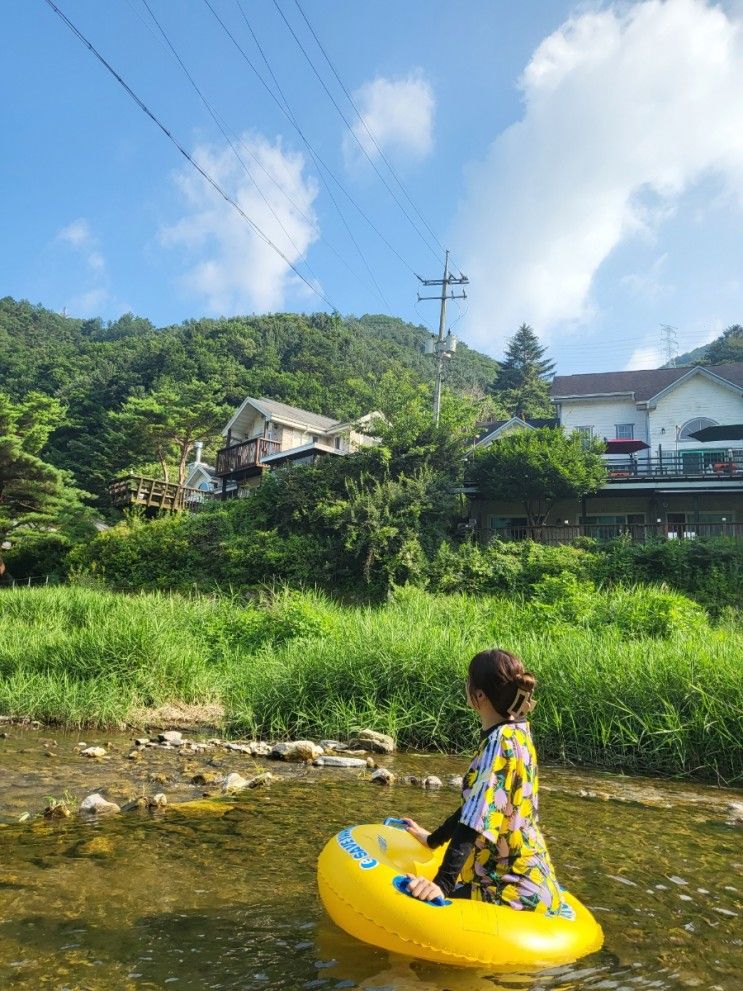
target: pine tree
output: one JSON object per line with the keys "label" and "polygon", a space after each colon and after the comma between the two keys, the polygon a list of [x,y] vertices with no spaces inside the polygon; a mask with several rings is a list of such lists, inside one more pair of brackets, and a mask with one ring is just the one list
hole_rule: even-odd
{"label": "pine tree", "polygon": [[511,415],[519,415],[525,417],[548,417],[554,414],[549,394],[549,384],[556,364],[546,357],[547,348],[541,344],[532,327],[523,323],[508,343],[504,359],[497,377],[490,390],[499,399]]}

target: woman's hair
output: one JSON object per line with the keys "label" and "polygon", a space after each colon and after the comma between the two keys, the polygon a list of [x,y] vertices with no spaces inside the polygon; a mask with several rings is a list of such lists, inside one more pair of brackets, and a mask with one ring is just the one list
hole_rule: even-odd
{"label": "woman's hair", "polygon": [[469,663],[467,691],[471,699],[476,691],[481,689],[499,715],[521,718],[533,708],[532,695],[536,682],[534,675],[524,669],[524,665],[520,657],[513,653],[496,648],[478,652]]}

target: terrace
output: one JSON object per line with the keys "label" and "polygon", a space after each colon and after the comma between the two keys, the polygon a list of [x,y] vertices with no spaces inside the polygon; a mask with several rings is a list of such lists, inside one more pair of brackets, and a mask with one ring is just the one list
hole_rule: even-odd
{"label": "terrace", "polygon": [[228,476],[240,472],[251,473],[252,469],[257,469],[265,457],[278,453],[281,449],[281,442],[263,437],[256,437],[233,444],[219,450],[217,454],[215,472],[219,477]]}

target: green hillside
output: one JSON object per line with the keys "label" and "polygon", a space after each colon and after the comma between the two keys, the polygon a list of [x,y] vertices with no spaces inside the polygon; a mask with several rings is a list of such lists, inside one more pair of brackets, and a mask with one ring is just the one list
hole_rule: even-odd
{"label": "green hillside", "polygon": [[676,358],[675,362],[676,366],[682,366],[698,364],[723,364],[743,361],[743,326],[735,324],[729,327],[718,337],[709,343],[685,353]]}
{"label": "green hillside", "polygon": [[[190,320],[176,326],[156,328],[150,321],[128,314],[113,322],[72,318],[10,297],[0,300],[0,389],[17,400],[33,389],[62,399],[68,410],[66,423],[53,434],[46,455],[51,462],[73,471],[83,488],[100,495],[113,474],[129,463],[110,446],[108,412],[119,408],[130,395],[143,395],[163,382],[209,382],[217,401],[236,407],[247,395],[268,397],[342,419],[377,409],[386,411],[402,386],[430,385],[434,375],[434,360],[421,352],[428,330],[385,315],[352,316],[285,314]],[[447,367],[447,384],[458,393],[479,392],[496,377],[498,363],[462,344]]]}

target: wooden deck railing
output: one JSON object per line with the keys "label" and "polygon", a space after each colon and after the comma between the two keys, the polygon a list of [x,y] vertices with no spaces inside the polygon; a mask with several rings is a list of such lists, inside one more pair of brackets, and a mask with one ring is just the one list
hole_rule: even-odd
{"label": "wooden deck railing", "polygon": [[119,507],[133,505],[166,510],[180,510],[189,508],[191,504],[199,503],[210,498],[210,494],[198,489],[171,482],[140,476],[130,475],[109,485],[109,494],[113,505]]}
{"label": "wooden deck railing", "polygon": [[548,545],[568,544],[580,537],[590,537],[600,541],[608,541],[623,537],[637,543],[643,543],[654,540],[687,540],[725,537],[743,541],[743,523],[699,523],[689,522],[684,524],[625,524],[619,525],[591,523],[577,525],[547,525],[540,527],[519,526],[492,528],[486,532],[486,540],[499,539],[507,541],[520,541],[529,539]]}
{"label": "wooden deck railing", "polygon": [[257,466],[266,456],[280,452],[281,442],[261,437],[258,437],[229,446],[218,451],[216,461],[216,474],[220,476],[229,475],[245,468]]}

